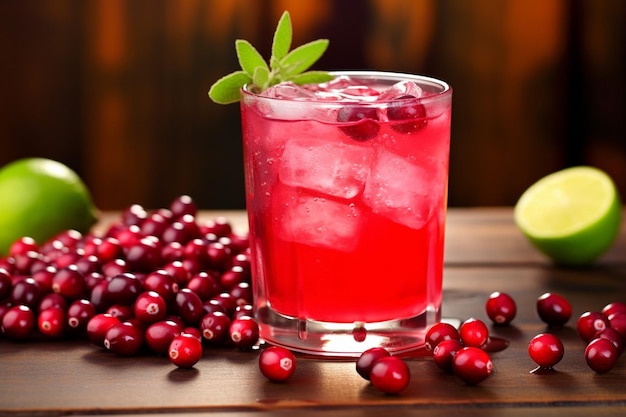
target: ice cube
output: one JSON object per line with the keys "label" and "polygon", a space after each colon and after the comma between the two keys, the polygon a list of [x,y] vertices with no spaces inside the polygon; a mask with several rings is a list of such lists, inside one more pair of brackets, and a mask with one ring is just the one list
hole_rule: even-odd
{"label": "ice cube", "polygon": [[305,190],[279,185],[272,194],[272,202],[275,215],[274,219],[279,229],[278,233],[281,238],[287,241],[318,247],[328,248],[345,252],[353,250],[358,243],[358,238],[363,221],[360,210],[353,203],[335,200],[310,193]]}
{"label": "ice cube", "polygon": [[373,149],[355,144],[347,144],[343,142],[309,138],[296,138],[288,141],[285,146],[280,167],[278,173],[280,181],[290,186],[306,188],[323,194],[345,199],[351,199],[360,194],[364,187],[373,155]]}
{"label": "ice cube", "polygon": [[418,98],[422,97],[422,89],[416,83],[412,81],[405,80],[396,83],[384,91],[378,96],[377,101],[386,101],[395,99],[406,96],[412,96]]}
{"label": "ice cube", "polygon": [[412,163],[408,160],[388,151],[382,150],[377,154],[363,192],[363,200],[374,212],[396,222],[417,230],[424,226],[436,210],[436,205],[440,203],[445,186],[440,180],[433,179],[435,167],[431,164],[421,165]]}

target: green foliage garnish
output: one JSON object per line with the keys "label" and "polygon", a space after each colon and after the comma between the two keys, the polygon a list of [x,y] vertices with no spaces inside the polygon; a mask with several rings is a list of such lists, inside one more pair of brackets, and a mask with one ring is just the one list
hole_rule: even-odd
{"label": "green foliage garnish", "polygon": [[292,34],[292,26],[289,13],[285,11],[279,21],[274,34],[269,65],[255,48],[248,41],[239,39],[235,43],[236,51],[241,70],[229,74],[221,78],[212,85],[208,94],[213,101],[219,104],[228,104],[240,101],[240,88],[248,84],[252,92],[259,93],[272,86],[285,81],[290,81],[300,85],[311,83],[318,83],[330,81],[333,77],[327,71],[306,71],[326,52],[329,42],[326,38],[310,42],[291,50]]}

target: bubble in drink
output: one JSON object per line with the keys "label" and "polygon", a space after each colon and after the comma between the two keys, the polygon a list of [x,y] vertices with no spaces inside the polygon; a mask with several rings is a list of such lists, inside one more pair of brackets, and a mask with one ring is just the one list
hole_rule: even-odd
{"label": "bubble in drink", "polygon": [[350,199],[355,197],[363,190],[373,155],[373,149],[355,144],[349,145],[340,141],[328,141],[324,139],[312,138],[293,139],[286,143],[282,158],[282,163],[279,168],[279,178],[282,182],[291,186],[306,188],[323,194],[345,199]]}

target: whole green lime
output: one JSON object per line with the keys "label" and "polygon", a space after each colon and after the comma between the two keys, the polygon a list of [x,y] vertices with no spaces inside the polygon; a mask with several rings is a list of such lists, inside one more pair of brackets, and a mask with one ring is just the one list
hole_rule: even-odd
{"label": "whole green lime", "polygon": [[39,245],[64,230],[75,229],[82,233],[87,232],[97,219],[97,210],[94,205],[89,191],[83,182],[75,172],[62,163],[44,158],[26,158],[11,162],[0,169],[0,255],[6,255],[12,243],[20,237],[28,236],[33,238]]}

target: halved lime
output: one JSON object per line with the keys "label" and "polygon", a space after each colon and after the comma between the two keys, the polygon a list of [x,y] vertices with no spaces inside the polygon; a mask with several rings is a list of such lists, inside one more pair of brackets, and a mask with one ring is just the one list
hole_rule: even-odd
{"label": "halved lime", "polygon": [[621,202],[615,185],[610,176],[598,168],[587,166],[577,166],[552,173],[542,178],[528,188],[522,195],[515,206],[514,217],[517,225],[533,245],[557,263],[565,265],[582,265],[590,263],[595,260],[611,247],[620,229],[621,213]]}

